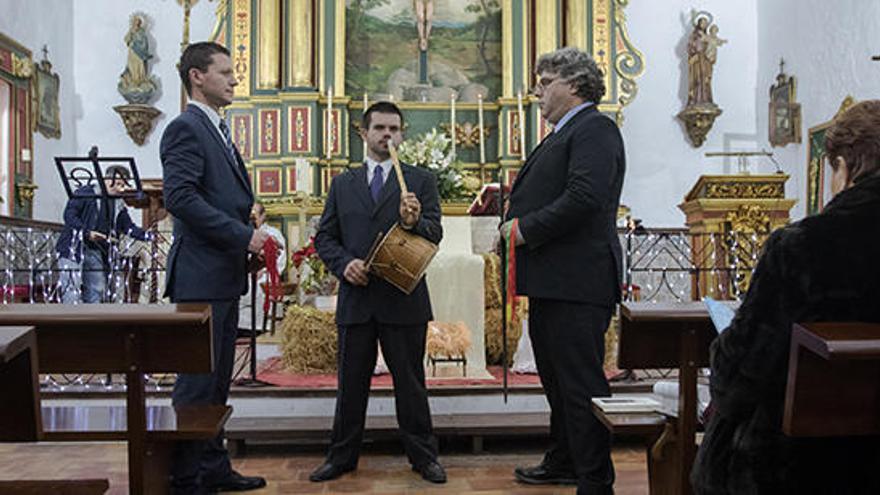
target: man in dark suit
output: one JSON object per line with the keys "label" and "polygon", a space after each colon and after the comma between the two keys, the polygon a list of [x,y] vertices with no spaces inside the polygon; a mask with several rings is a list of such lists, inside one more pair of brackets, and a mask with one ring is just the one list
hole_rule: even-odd
{"label": "man in dark suit", "polygon": [[[230,138],[229,130],[218,110],[232,102],[235,81],[228,49],[214,43],[197,43],[186,47],[179,64],[179,73],[191,101],[185,111],[168,125],[163,135],[160,147],[165,205],[174,218],[174,240],[168,256],[166,296],[173,302],[211,302],[215,369],[211,374],[179,374],[171,399],[174,405],[225,404],[228,397],[232,372],[240,295],[247,290],[247,252],[259,253],[268,234],[251,227],[249,220],[253,197],[248,176],[242,160]],[[192,493],[200,491],[243,491],[265,486],[264,478],[243,476],[232,470],[222,433],[209,442],[182,442],[177,449],[172,470],[172,489],[177,493]]]}
{"label": "man in dark suit", "polygon": [[149,234],[135,224],[131,219],[125,207],[119,200],[118,196],[125,188],[131,173],[127,168],[114,164],[103,171],[106,198],[98,184],[87,185],[77,188],[67,204],[63,214],[64,226],[55,247],[58,257],[60,298],[64,304],[105,302],[106,273],[109,268],[112,238],[125,234],[140,240],[149,240]]}
{"label": "man in dark suit", "polygon": [[330,480],[356,468],[362,440],[371,379],[376,363],[378,341],[393,378],[398,423],[405,450],[412,467],[426,480],[444,484],[447,476],[437,460],[437,444],[433,434],[425,382],[424,361],[427,324],[432,314],[426,282],[422,279],[409,296],[384,280],[369,274],[365,266],[365,259],[378,233],[387,231],[395,224],[437,244],[442,238],[441,218],[436,180],[429,171],[402,164],[404,178],[410,192],[402,194],[391,163],[388,142],[401,143],[403,116],[395,104],[387,102],[377,102],[364,113],[361,135],[369,147],[365,165],[346,172],[333,179],[316,238],[318,255],[341,282],[336,315],[338,330],[338,388],[331,445],[325,462],[309,476],[313,482]]}
{"label": "man in dark suit", "polygon": [[529,330],[537,367],[551,410],[551,435],[554,443],[538,466],[514,470],[518,480],[533,484],[553,483],[578,484],[578,493],[611,493],[615,474],[610,456],[610,435],[591,413],[591,397],[611,395],[603,369],[604,335],[616,303],[620,300],[621,249],[616,232],[616,217],[625,169],[624,146],[617,125],[595,108],[605,92],[602,74],[590,55],[573,48],[563,48],[540,57],[537,64],[538,83],[535,89],[543,116],[555,129],[532,153],[513,184],[504,232],[515,232],[517,294],[529,296]]}

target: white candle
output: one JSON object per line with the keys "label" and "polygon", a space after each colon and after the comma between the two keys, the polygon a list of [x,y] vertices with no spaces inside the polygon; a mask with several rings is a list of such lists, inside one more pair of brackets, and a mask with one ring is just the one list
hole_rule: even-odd
{"label": "white candle", "polygon": [[479,135],[480,157],[480,164],[485,164],[485,154],[484,131],[483,108],[483,97],[480,93],[478,96],[478,127]]}
{"label": "white candle", "polygon": [[[362,137],[363,146],[362,155],[362,161],[366,161],[368,151],[366,139]],[[363,115],[365,115],[368,107],[368,97],[366,92],[364,92],[363,97]],[[366,134],[367,129],[363,129],[363,133]],[[363,123],[363,118],[362,121]]]}
{"label": "white candle", "polygon": [[519,125],[519,133],[521,153],[521,158],[524,163],[526,159],[525,138],[525,116],[523,107],[523,103],[522,92],[520,91],[517,96],[518,113]]}
{"label": "white candle", "polygon": [[326,110],[327,114],[326,119],[325,139],[326,147],[325,149],[326,157],[329,161],[332,155],[332,108],[333,90],[332,86],[328,86],[327,95],[327,103]]}
{"label": "white candle", "polygon": [[456,95],[453,93],[451,97],[450,116],[450,125],[451,147],[451,156],[453,161],[455,160],[456,154]]}

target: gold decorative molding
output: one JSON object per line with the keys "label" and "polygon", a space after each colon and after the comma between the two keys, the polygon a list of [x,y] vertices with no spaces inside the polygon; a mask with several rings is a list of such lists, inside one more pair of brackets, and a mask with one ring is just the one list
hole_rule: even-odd
{"label": "gold decorative molding", "polygon": [[644,56],[634,45],[630,39],[626,25],[626,19],[624,8],[629,5],[629,0],[616,0],[615,15],[615,25],[625,50],[617,53],[614,62],[614,69],[618,76],[619,93],[618,101],[622,106],[626,106],[633,101],[637,93],[637,84],[635,80],[643,74],[645,69]]}
{"label": "gold decorative molding", "polygon": [[17,195],[17,202],[20,208],[26,208],[27,206],[32,204],[35,192],[38,187],[39,186],[29,181],[27,182],[19,182],[15,184]]}
{"label": "gold decorative molding", "polygon": [[296,1],[288,3],[289,9],[288,26],[288,66],[287,85],[295,87],[309,87],[314,86],[314,78],[312,58],[314,47],[313,18],[315,14],[312,0]]}
{"label": "gold decorative molding", "polygon": [[723,111],[715,105],[712,103],[688,106],[676,116],[685,123],[687,133],[694,147],[699,147],[703,144],[708,133],[714,125],[714,121]]}
{"label": "gold decorative molding", "polygon": [[232,56],[234,74],[238,83],[234,90],[235,97],[248,97],[251,93],[250,89],[251,81],[251,42],[252,4],[250,0],[233,0],[231,33],[229,50]]}
{"label": "gold decorative molding", "polygon": [[542,54],[551,52],[559,48],[559,39],[557,31],[558,14],[556,2],[551,2],[535,0],[535,49],[537,57]]}
{"label": "gold decorative molding", "polygon": [[586,30],[587,20],[586,0],[568,0],[565,4],[565,45],[572,46],[584,50],[589,50],[587,43],[588,39]]}
{"label": "gold decorative molding", "polygon": [[[456,145],[465,148],[477,148],[479,145],[480,132],[477,123],[467,122],[456,122],[455,127],[455,139]],[[488,142],[489,136],[491,136],[493,125],[483,125],[483,134],[484,142]],[[451,135],[449,122],[438,125],[445,134]]]}
{"label": "gold decorative molding", "polygon": [[770,218],[768,213],[765,209],[758,205],[741,205],[738,209],[727,213],[725,220],[730,223],[731,231],[740,234],[767,234],[770,229]]}
{"label": "gold decorative molding", "polygon": [[784,198],[784,184],[780,182],[763,182],[747,183],[730,182],[726,183],[712,183],[707,185],[705,197],[710,199],[727,198],[745,199],[752,198],[763,198],[767,199],[778,198]]}
{"label": "gold decorative molding", "polygon": [[34,62],[29,58],[18,56],[15,52],[11,52],[12,70],[12,75],[19,78],[28,79],[34,75]]}
{"label": "gold decorative molding", "polygon": [[281,77],[280,78],[281,60],[280,50],[281,46],[281,0],[258,0],[257,29],[256,27],[258,49],[256,53],[257,57],[257,89],[276,89],[280,87]]}
{"label": "gold decorative molding", "polygon": [[142,146],[145,142],[147,137],[152,130],[154,120],[163,113],[152,106],[139,104],[116,105],[113,108],[121,117],[126,128],[128,134],[137,145]]}
{"label": "gold decorative molding", "polygon": [[513,52],[514,50],[512,38],[513,32],[513,4],[512,0],[503,0],[501,4],[501,16],[502,40],[506,40],[502,44],[502,97],[510,97],[515,93],[513,87]]}

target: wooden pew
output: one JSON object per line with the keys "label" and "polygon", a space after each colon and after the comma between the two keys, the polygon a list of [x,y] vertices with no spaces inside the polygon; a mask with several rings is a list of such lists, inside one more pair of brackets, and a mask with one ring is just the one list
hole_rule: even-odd
{"label": "wooden pew", "polygon": [[0,395],[4,404],[0,409],[0,442],[22,442],[35,441],[41,436],[41,420],[39,402],[39,381],[37,367],[36,333],[33,327],[18,326],[14,327],[0,327]]}
{"label": "wooden pew", "polygon": [[793,325],[783,421],[783,433],[793,437],[816,437],[880,435],[880,323],[810,323]]}
{"label": "wooden pew", "polygon": [[[652,495],[679,494],[692,494],[689,476],[696,452],[697,408],[697,369],[709,366],[709,344],[718,335],[702,301],[675,303],[626,302],[621,304],[621,319],[618,364],[619,369],[670,368],[679,368],[679,394],[677,418],[668,424],[651,450],[649,457],[649,481]],[[736,307],[737,303],[730,302],[732,307]]]}
{"label": "wooden pew", "polygon": [[[41,411],[39,405],[39,387],[37,365],[36,330],[32,327],[0,327],[0,395],[3,399],[3,406],[0,410],[0,442],[25,442],[38,440],[42,433]],[[50,493],[64,495],[96,495],[105,493],[109,487],[108,479],[97,479],[95,480],[30,480],[0,481],[0,493],[11,495],[38,495]]]}
{"label": "wooden pew", "polygon": [[39,439],[69,441],[125,440],[128,444],[129,489],[132,494],[163,493],[168,490],[168,473],[173,445],[177,440],[210,439],[221,430],[232,409],[227,406],[196,406],[192,408],[147,408],[145,404],[144,374],[173,372],[206,373],[213,369],[210,305],[203,304],[151,305],[43,305],[12,304],[0,306],[0,325],[33,325],[36,329],[40,373],[124,373],[127,379],[126,408],[100,407],[82,407],[67,410],[48,408],[42,412],[42,432]]}

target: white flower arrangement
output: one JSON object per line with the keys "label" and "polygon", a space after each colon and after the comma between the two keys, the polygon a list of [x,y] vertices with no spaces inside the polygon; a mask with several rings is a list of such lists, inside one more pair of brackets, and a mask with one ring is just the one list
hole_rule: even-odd
{"label": "white flower arrangement", "polygon": [[439,132],[433,127],[430,131],[413,139],[405,141],[399,146],[399,156],[402,162],[428,169],[437,176],[439,195],[442,200],[451,200],[464,198],[467,193],[463,181],[460,162],[454,159],[451,152],[451,139],[444,133]]}

